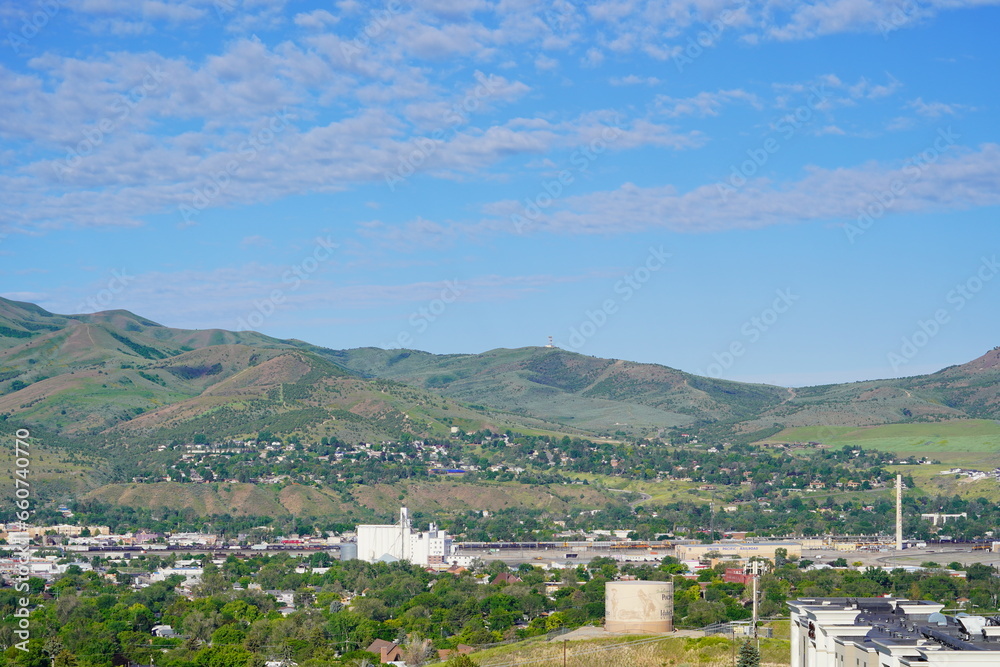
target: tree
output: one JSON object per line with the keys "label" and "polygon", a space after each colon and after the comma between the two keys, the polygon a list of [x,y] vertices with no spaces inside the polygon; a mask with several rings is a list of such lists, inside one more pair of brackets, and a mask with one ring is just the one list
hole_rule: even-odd
{"label": "tree", "polygon": [[749,639],[742,644],[739,654],[737,667],[760,667],[761,662],[758,649],[752,644]]}
{"label": "tree", "polygon": [[401,647],[402,651],[402,657],[407,665],[418,666],[423,665],[431,656],[433,652],[432,644],[430,640],[420,638],[416,633],[410,633]]}
{"label": "tree", "polygon": [[63,648],[53,659],[53,663],[54,667],[76,667],[77,663],[77,658],[69,651]]}

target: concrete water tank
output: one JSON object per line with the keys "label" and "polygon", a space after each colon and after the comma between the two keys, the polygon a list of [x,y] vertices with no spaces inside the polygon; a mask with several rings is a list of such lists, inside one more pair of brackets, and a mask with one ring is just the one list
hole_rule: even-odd
{"label": "concrete water tank", "polygon": [[618,581],[607,583],[605,589],[605,628],[608,632],[627,633],[660,633],[673,631],[673,583],[661,581]]}

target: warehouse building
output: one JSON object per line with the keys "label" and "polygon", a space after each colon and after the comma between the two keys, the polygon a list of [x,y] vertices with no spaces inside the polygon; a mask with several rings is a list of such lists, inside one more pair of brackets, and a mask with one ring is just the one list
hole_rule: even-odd
{"label": "warehouse building", "polygon": [[765,542],[763,543],[724,543],[702,544],[677,544],[676,549],[677,558],[682,561],[693,560],[698,560],[710,553],[718,553],[725,557],[745,559],[756,556],[774,560],[775,551],[780,548],[786,550],[786,556],[802,557],[802,545],[797,542]]}
{"label": "warehouse building", "polygon": [[791,667],[982,667],[1000,665],[1000,620],[961,613],[955,616],[941,614],[944,605],[927,601],[886,598],[829,598],[801,599],[789,603],[791,614]]}

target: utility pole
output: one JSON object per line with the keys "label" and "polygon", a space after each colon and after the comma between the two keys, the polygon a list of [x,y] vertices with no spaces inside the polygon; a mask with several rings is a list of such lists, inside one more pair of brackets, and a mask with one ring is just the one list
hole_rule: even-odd
{"label": "utility pole", "polygon": [[759,578],[761,565],[760,561],[755,560],[751,562],[752,586],[752,635],[756,642],[759,651],[759,636],[758,629],[759,611],[758,592]]}
{"label": "utility pole", "polygon": [[903,536],[902,513],[902,475],[897,473],[896,480],[896,551],[903,551]]}

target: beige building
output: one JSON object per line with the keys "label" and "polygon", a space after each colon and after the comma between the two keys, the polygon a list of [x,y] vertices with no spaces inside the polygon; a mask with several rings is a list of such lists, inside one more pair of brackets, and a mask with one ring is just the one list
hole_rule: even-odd
{"label": "beige building", "polygon": [[[96,535],[98,534],[106,536],[110,534],[110,530],[108,526],[80,526],[64,524],[52,526],[27,526],[25,531],[19,531],[26,533],[31,540],[45,535],[50,531],[60,536],[71,537],[78,537],[85,528],[89,530],[91,535]],[[17,531],[13,524],[9,524],[7,528],[0,532],[0,538],[7,539],[9,534]]]}
{"label": "beige building", "polygon": [[791,614],[790,634],[791,667],[983,667],[1000,664],[1000,626],[991,625],[992,621],[982,616],[946,616],[941,613],[944,605],[926,601],[885,598],[829,598],[801,599],[789,603]]}
{"label": "beige building", "polygon": [[746,559],[756,556],[773,560],[777,549],[782,548],[787,551],[787,556],[802,557],[802,545],[797,542],[764,542],[762,543],[725,543],[703,544],[679,544],[675,547],[678,560],[698,560],[710,553],[720,553],[722,557],[741,558]]}

